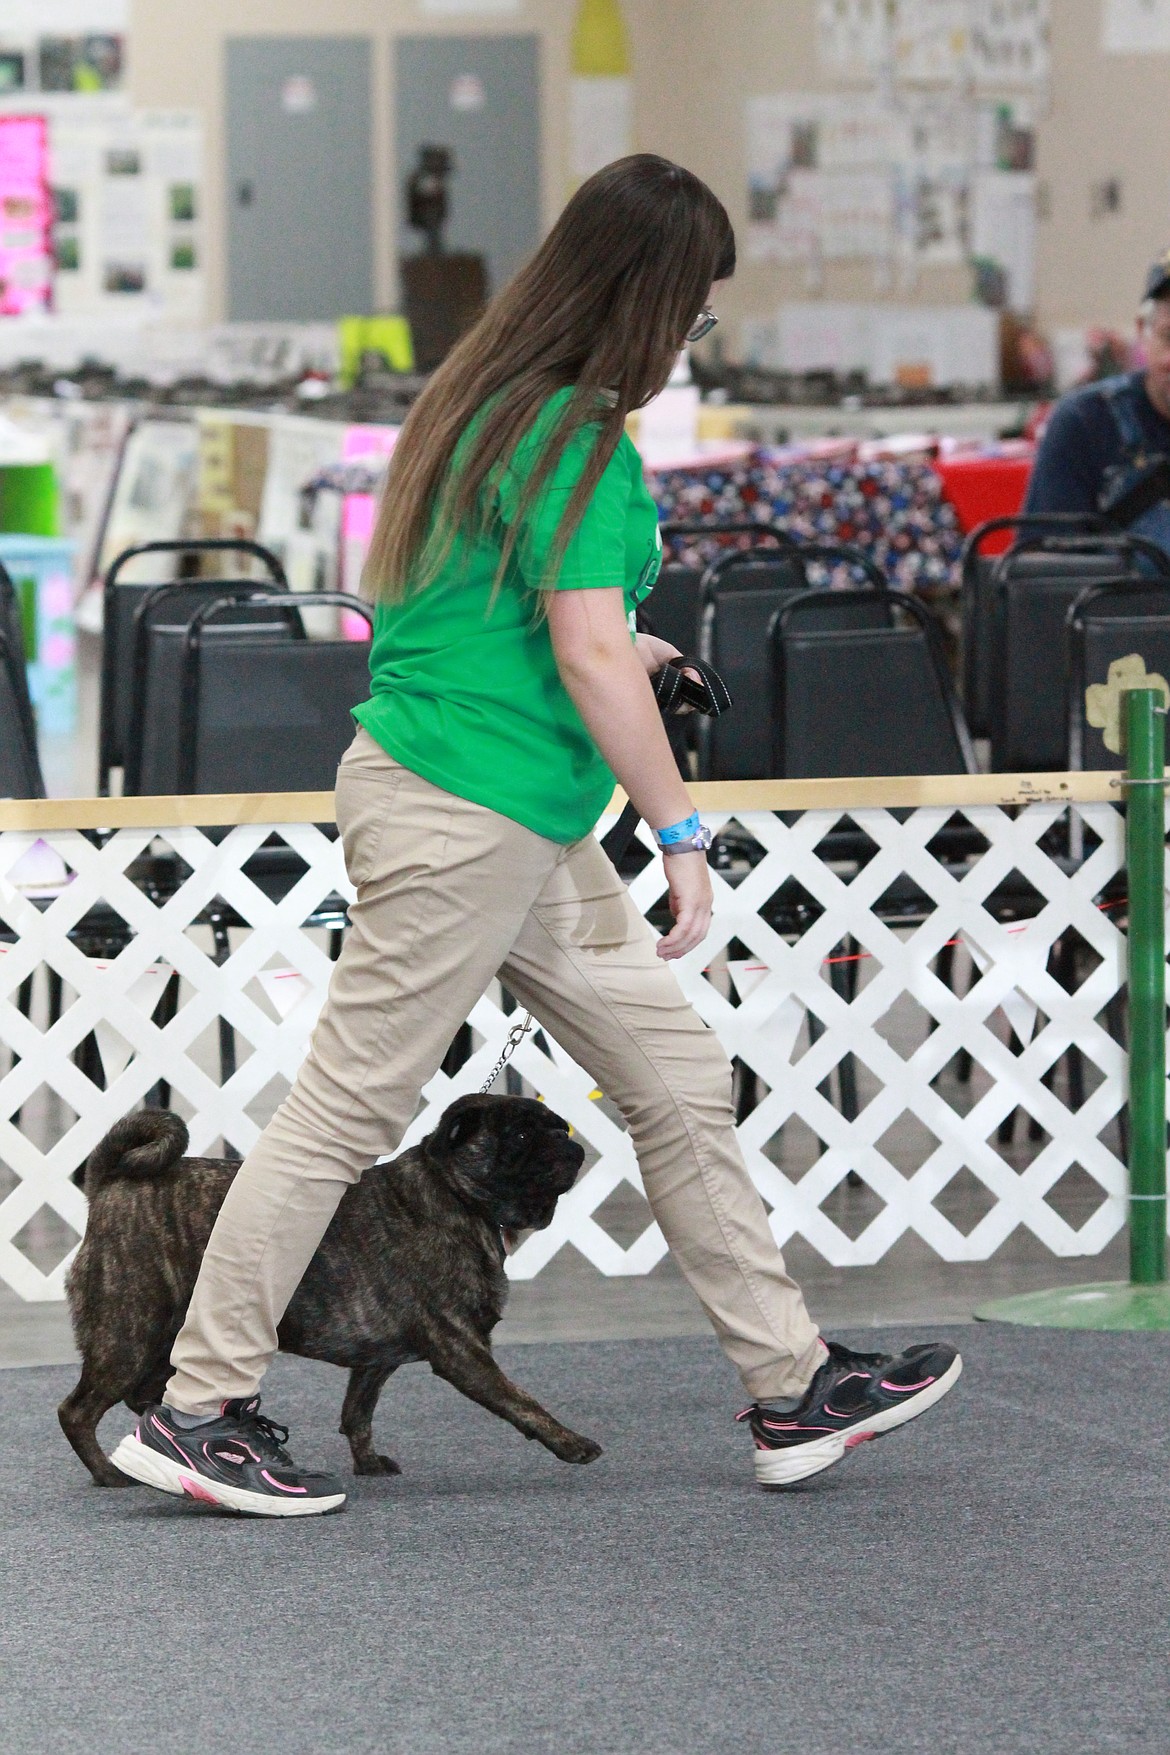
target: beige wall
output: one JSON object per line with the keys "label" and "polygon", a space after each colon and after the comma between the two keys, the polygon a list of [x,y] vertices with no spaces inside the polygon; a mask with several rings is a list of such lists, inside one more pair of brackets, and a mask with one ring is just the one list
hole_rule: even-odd
{"label": "beige wall", "polygon": [[542,47],[543,196],[547,221],[551,221],[563,199],[569,39],[573,8],[569,0],[525,0],[517,13],[498,17],[454,17],[449,21],[424,15],[414,0],[285,0],[130,0],[130,83],[133,100],[139,105],[198,108],[205,114],[205,240],[210,320],[223,318],[226,286],[224,189],[223,42],[228,36],[359,35],[373,39],[374,258],[376,298],[388,306],[395,296],[394,229],[398,181],[392,163],[394,133],[392,43],[396,35],[449,30],[454,33],[529,32],[539,35]]}
{"label": "beige wall", "polygon": [[[1054,51],[1053,103],[1039,134],[1039,171],[1047,198],[1048,217],[1041,223],[1038,274],[1040,316],[1046,324],[1109,322],[1124,326],[1132,322],[1147,267],[1170,243],[1170,55],[1105,55],[1100,50],[1101,0],[1052,0]],[[1122,181],[1121,211],[1093,217],[1092,190],[1111,176]]]}
{"label": "beige wall", "polygon": [[[1039,230],[1039,315],[1046,324],[1130,321],[1145,266],[1170,238],[1170,57],[1105,57],[1100,50],[1100,0],[1053,0],[1054,102],[1040,128],[1039,165],[1047,212]],[[425,30],[534,31],[542,42],[543,190],[546,219],[553,218],[566,193],[569,39],[577,0],[524,0],[518,13],[500,18],[457,17],[448,22],[424,16],[411,0],[259,0],[131,0],[131,86],[138,104],[203,108],[207,130],[206,254],[213,320],[223,315],[224,265],[222,43],[226,35],[359,34],[374,38],[375,250],[377,296],[385,304],[394,299],[393,218],[397,179],[391,160],[393,138],[391,44],[395,34]],[[812,0],[623,0],[633,43],[638,146],[677,158],[704,176],[724,199],[738,227],[747,220],[743,104],[746,97],[786,89],[828,89],[815,64]],[[727,317],[770,310],[783,300],[810,296],[801,268],[746,263],[724,301]],[[887,295],[935,303],[967,298],[970,280],[966,268],[924,269],[912,290]],[[865,264],[829,264],[821,291],[826,298],[875,298],[873,271]],[[1122,179],[1122,211],[1093,218],[1092,189],[1112,175]]]}

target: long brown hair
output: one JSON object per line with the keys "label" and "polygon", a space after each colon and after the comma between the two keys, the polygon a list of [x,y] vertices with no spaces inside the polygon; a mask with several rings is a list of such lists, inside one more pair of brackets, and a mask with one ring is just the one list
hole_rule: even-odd
{"label": "long brown hair", "polygon": [[[496,298],[431,379],[404,423],[391,463],[364,574],[364,590],[376,601],[395,602],[436,575],[458,532],[486,528],[493,517],[487,477],[511,456],[550,395],[569,386],[575,387],[524,489],[516,516],[504,536],[498,579],[507,567],[521,522],[578,429],[595,421],[600,434],[558,527],[548,570],[550,579],[621,437],[627,415],[663,390],[687,331],[696,320],[711,284],[735,272],[735,240],[728,214],[710,189],[691,172],[656,155],[638,154],[613,162],[585,182],[568,203],[543,245]],[[480,421],[457,470],[450,468],[457,446],[477,414]]]}

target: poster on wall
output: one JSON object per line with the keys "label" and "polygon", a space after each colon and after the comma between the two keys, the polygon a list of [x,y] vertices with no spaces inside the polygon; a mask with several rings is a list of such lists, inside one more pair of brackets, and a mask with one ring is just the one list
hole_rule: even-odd
{"label": "poster on wall", "polygon": [[[1042,86],[1049,75],[1050,0],[817,0],[816,25],[819,64],[833,77],[878,79],[887,73],[896,82],[951,85],[972,82],[981,89]],[[1142,6],[1146,0],[1127,0],[1130,5]]]}
{"label": "poster on wall", "polygon": [[51,285],[50,229],[51,213],[47,176],[48,160],[47,130],[43,117],[4,114],[0,119],[0,315],[12,315],[49,308]]}
{"label": "poster on wall", "polygon": [[134,313],[201,322],[204,308],[200,231],[202,156],[201,120],[195,112],[90,109],[56,113],[52,119],[50,163],[54,213],[55,305],[68,315]]}
{"label": "poster on wall", "polygon": [[908,82],[957,83],[966,74],[970,35],[970,0],[899,0],[894,16],[892,42],[892,69],[895,77]]}
{"label": "poster on wall", "polygon": [[838,78],[877,78],[890,56],[892,0],[816,0],[816,35],[818,62],[825,73]]}
{"label": "poster on wall", "polygon": [[1023,314],[1031,311],[1034,299],[1036,240],[1036,178],[1029,172],[986,170],[976,173],[972,189],[971,252],[977,263],[992,265],[1003,276],[1007,307]]}
{"label": "poster on wall", "polygon": [[969,36],[970,72],[975,83],[979,88],[1044,87],[1050,74],[1050,0],[973,0]]}
{"label": "poster on wall", "polygon": [[1170,53],[1170,0],[1103,0],[1102,17],[1102,48],[1106,53]]}
{"label": "poster on wall", "polygon": [[747,138],[749,223],[747,245],[749,259],[804,262],[813,258],[882,257],[890,251],[894,216],[894,192],[891,169],[906,131],[900,117],[876,103],[836,94],[784,93],[750,99],[745,108]]}
{"label": "poster on wall", "polygon": [[118,91],[123,84],[129,0],[5,0],[0,10],[0,94],[15,93],[92,94]]}

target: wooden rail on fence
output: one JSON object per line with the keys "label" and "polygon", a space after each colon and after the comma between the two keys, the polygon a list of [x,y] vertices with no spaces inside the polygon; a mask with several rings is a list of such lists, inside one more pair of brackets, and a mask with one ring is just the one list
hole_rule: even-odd
{"label": "wooden rail on fence", "polygon": [[[689,788],[699,811],[912,808],[930,806],[1007,806],[1041,802],[1102,803],[1121,799],[1121,773],[1109,771],[1048,773],[699,782]],[[333,821],[332,792],[181,795],[0,801],[0,829],[38,832],[52,830],[225,825]],[[608,810],[619,812],[626,798],[619,788]]]}

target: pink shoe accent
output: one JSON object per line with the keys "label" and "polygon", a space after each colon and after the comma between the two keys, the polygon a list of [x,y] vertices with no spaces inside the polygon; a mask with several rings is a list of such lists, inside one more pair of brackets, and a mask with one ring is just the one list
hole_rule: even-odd
{"label": "pink shoe accent", "polygon": [[781,1432],[832,1432],[837,1429],[824,1427],[811,1427],[803,1425],[799,1422],[789,1422],[783,1423],[764,1419],[762,1423],[766,1429]]}
{"label": "pink shoe accent", "polygon": [[863,1432],[844,1436],[844,1448],[849,1449],[876,1438],[878,1434],[871,1432]]}
{"label": "pink shoe accent", "polygon": [[932,1376],[920,1382],[908,1385],[898,1385],[884,1380],[881,1384],[881,1388],[891,1393],[899,1394],[910,1393],[922,1390],[931,1385],[936,1379]]}
{"label": "pink shoe accent", "polygon": [[197,1480],[187,1476],[180,1476],[180,1485],[185,1494],[195,1500],[221,1508],[220,1503],[210,1491]]}
{"label": "pink shoe accent", "polygon": [[292,1494],[308,1494],[308,1489],[301,1487],[292,1487],[277,1481],[265,1468],[260,1471],[263,1479],[271,1485],[281,1491]]}

